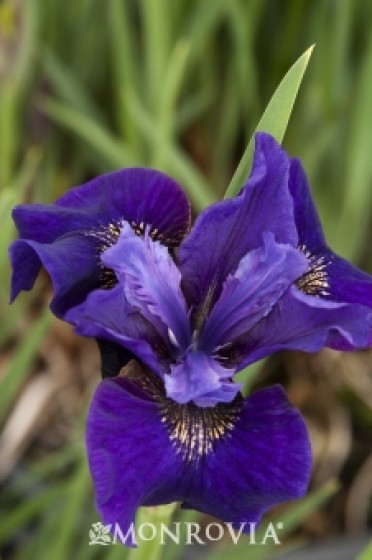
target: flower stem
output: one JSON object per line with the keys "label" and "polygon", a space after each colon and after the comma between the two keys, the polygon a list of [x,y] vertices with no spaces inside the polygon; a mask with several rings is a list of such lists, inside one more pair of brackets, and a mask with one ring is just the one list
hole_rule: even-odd
{"label": "flower stem", "polygon": [[[127,560],[160,560],[164,554],[164,542],[161,538],[161,527],[164,525],[169,526],[170,523],[177,506],[177,502],[171,504],[154,507],[141,508],[138,513],[136,525],[137,529],[136,533],[137,537],[138,547],[130,551]],[[153,536],[154,534],[154,538],[149,538]]]}

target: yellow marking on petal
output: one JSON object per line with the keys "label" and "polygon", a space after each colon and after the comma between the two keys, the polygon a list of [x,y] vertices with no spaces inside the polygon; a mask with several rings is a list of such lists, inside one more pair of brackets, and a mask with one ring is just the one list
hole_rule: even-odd
{"label": "yellow marking on petal", "polygon": [[299,248],[307,258],[309,263],[309,268],[296,282],[297,287],[303,292],[308,295],[317,296],[325,296],[329,295],[329,283],[327,270],[327,266],[330,261],[330,257],[325,255],[315,255],[304,245],[300,245]]}
{"label": "yellow marking on petal", "polygon": [[216,442],[230,434],[234,427],[240,411],[243,399],[239,396],[230,404],[220,403],[212,407],[199,407],[192,403],[181,405],[167,398],[163,399],[159,402],[161,422],[166,425],[169,435],[177,454],[182,454],[184,458],[187,462],[196,461],[209,453],[213,452]]}
{"label": "yellow marking on petal", "polygon": [[[112,222],[87,232],[86,235],[95,239],[97,243],[96,248],[97,253],[98,265],[101,270],[101,284],[103,288],[111,289],[117,282],[116,276],[114,271],[105,267],[101,260],[102,253],[116,243],[125,224],[125,220],[119,220],[116,222]],[[156,228],[154,228],[142,221],[138,224],[134,221],[130,221],[130,225],[135,234],[139,236],[143,236],[147,230],[153,241],[159,241],[170,249],[179,245],[187,231],[181,231],[172,237],[167,237]]]}

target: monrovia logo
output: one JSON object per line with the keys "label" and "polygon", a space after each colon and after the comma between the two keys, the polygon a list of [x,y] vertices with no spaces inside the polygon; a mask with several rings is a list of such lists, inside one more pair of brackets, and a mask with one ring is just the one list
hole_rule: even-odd
{"label": "monrovia logo", "polygon": [[92,526],[89,532],[90,541],[88,545],[93,545],[98,544],[103,545],[107,545],[111,544],[111,534],[110,536],[111,525],[104,525],[100,522],[95,522]]}
{"label": "monrovia logo", "polygon": [[[249,523],[243,522],[238,525],[230,522],[222,524],[216,522],[203,526],[195,522],[174,522],[170,527],[164,524],[142,523],[136,528],[132,522],[126,532],[122,531],[119,523],[104,525],[100,522],[95,522],[89,532],[89,545],[101,545],[105,546],[119,543],[126,544],[138,544],[142,541],[151,541],[156,539],[160,544],[164,545],[170,540],[177,544],[188,545],[200,544],[205,545],[209,542],[215,542],[221,540],[227,532],[233,543],[237,544],[243,535],[247,537],[248,545],[264,545],[268,543],[277,545],[281,544],[277,531],[283,529],[283,523],[268,523],[265,530],[260,532],[260,536],[256,533],[257,523]],[[184,526],[181,531],[181,525]]]}

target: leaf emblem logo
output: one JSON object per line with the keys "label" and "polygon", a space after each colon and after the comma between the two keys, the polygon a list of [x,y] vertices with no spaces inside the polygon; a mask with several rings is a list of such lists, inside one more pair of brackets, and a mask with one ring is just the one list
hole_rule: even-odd
{"label": "leaf emblem logo", "polygon": [[89,539],[90,537],[89,545],[103,545],[105,546],[111,544],[111,537],[110,532],[111,528],[111,524],[107,525],[104,525],[100,522],[94,523],[89,531]]}

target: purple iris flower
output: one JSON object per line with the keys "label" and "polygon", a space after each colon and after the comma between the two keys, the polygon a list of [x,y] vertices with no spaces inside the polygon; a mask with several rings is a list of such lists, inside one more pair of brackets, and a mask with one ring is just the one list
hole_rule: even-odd
{"label": "purple iris flower", "polygon": [[[307,430],[299,413],[289,404],[281,387],[266,388],[244,399],[232,377],[245,366],[279,349],[294,349],[313,352],[327,346],[345,351],[372,345],[372,279],[330,251],[327,247],[304,173],[299,162],[290,158],[270,135],[258,133],[252,174],[238,196],[206,208],[177,250],[171,251],[156,237],[162,223],[179,243],[188,221],[188,204],[175,183],[154,171],[135,170],[136,186],[122,184],[132,195],[127,204],[135,213],[137,204],[155,211],[134,218],[125,214],[112,216],[112,208],[123,208],[118,187],[112,204],[112,190],[102,191],[98,178],[91,188],[81,187],[79,197],[70,192],[52,209],[23,207],[15,213],[22,238],[10,248],[14,271],[13,294],[31,287],[41,263],[48,269],[55,286],[54,310],[75,326],[78,333],[108,341],[130,352],[135,357],[116,378],[106,379],[98,386],[88,414],[87,433],[88,458],[95,486],[98,508],[106,524],[119,522],[123,531],[128,530],[138,507],[180,501],[184,507],[194,508],[233,523],[258,521],[269,506],[305,494],[312,464]],[[55,226],[53,237],[40,239],[34,215]],[[81,280],[79,258],[88,256],[87,244],[80,250],[80,240],[89,240],[89,264]],[[67,237],[70,243],[66,263],[55,250]],[[154,191],[156,205],[145,186],[152,183],[152,176],[158,189]],[[28,258],[32,281],[20,267]],[[77,217],[71,229],[65,215]],[[142,173],[144,182],[143,198],[139,193]],[[79,296],[74,294],[74,272]],[[68,212],[61,202],[68,197]],[[65,286],[58,278],[69,276]],[[111,235],[111,224],[115,222],[115,233]],[[94,270],[94,284],[88,282]]]}

